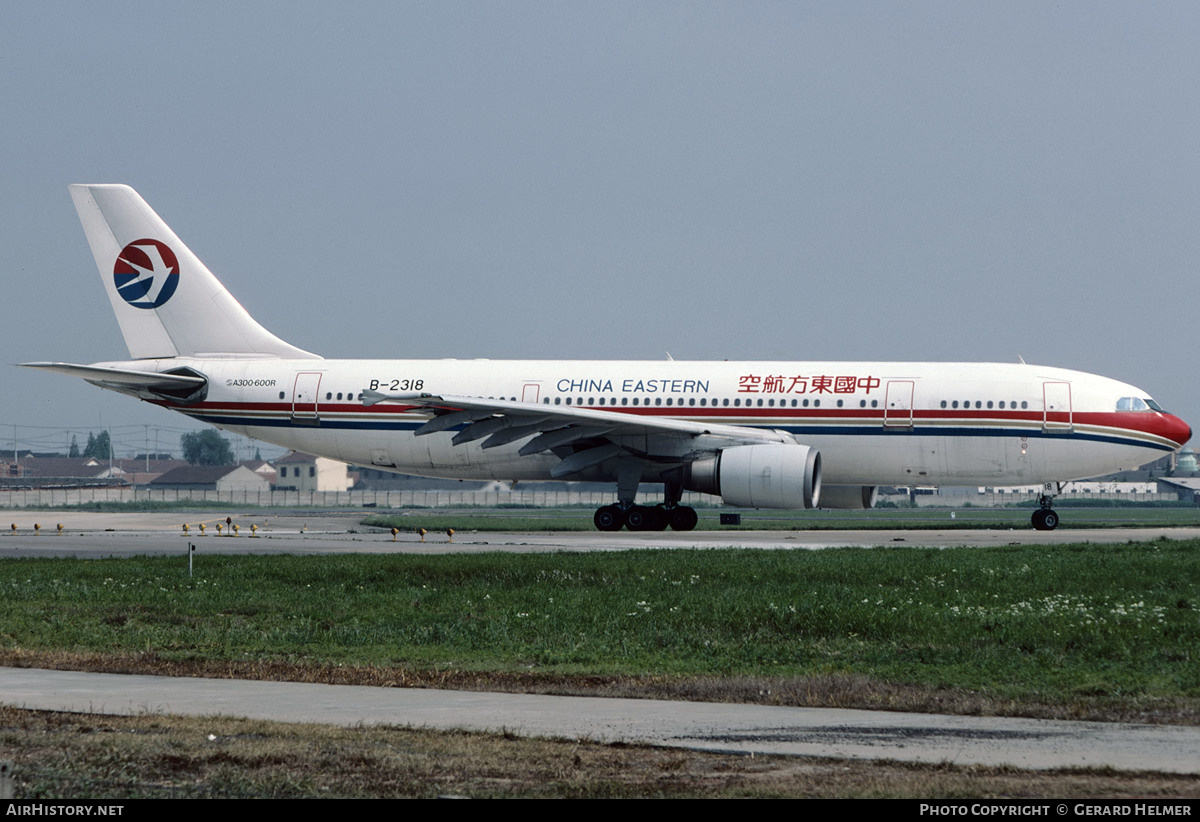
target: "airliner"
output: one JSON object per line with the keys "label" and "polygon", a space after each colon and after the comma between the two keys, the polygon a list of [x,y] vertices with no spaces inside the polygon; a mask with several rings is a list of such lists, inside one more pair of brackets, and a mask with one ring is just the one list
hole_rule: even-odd
{"label": "airliner", "polygon": [[[870,508],[881,486],[1038,484],[1043,490],[1030,522],[1036,529],[1051,530],[1060,522],[1052,504],[1065,482],[1137,467],[1181,448],[1192,435],[1188,425],[1131,384],[1077,371],[1019,363],[633,361],[326,359],[283,341],[258,324],[137,193],[123,184],[68,186],[132,359],[82,364],[39,362],[22,365],[74,376],[240,434],[319,456],[400,473],[457,479],[599,481],[615,484],[615,501],[596,510],[593,521],[599,530],[690,530],[698,524],[696,510],[680,503],[685,489],[715,495],[731,506],[758,508]],[[638,503],[641,485],[663,486],[661,504]]]}

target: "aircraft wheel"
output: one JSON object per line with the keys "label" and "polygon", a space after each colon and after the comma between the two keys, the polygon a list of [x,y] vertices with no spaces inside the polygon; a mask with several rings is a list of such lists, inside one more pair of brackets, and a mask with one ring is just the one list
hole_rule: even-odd
{"label": "aircraft wheel", "polygon": [[594,515],[594,523],[597,529],[604,531],[619,531],[626,523],[625,513],[616,505],[609,505],[597,509]]}
{"label": "aircraft wheel", "polygon": [[635,505],[626,512],[626,527],[632,531],[638,531],[657,530],[656,526],[659,520],[658,512],[655,508]]}
{"label": "aircraft wheel", "polygon": [[1032,514],[1031,521],[1035,529],[1040,530],[1054,530],[1059,525],[1059,517],[1055,511],[1048,509],[1039,509]]}
{"label": "aircraft wheel", "polygon": [[670,521],[670,510],[666,508],[663,504],[659,504],[650,509],[654,515],[654,519],[653,526],[646,530],[664,531],[668,528]]}
{"label": "aircraft wheel", "polygon": [[668,511],[670,527],[674,530],[679,531],[689,531],[694,529],[698,522],[698,516],[695,510],[688,506],[677,506]]}

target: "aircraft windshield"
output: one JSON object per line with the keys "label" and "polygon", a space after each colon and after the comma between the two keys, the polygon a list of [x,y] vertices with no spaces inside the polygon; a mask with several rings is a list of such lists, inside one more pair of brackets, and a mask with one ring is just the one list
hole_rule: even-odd
{"label": "aircraft windshield", "polygon": [[1125,397],[1118,399],[1116,410],[1121,411],[1142,411],[1151,410],[1162,413],[1165,413],[1164,409],[1160,406],[1151,398]]}

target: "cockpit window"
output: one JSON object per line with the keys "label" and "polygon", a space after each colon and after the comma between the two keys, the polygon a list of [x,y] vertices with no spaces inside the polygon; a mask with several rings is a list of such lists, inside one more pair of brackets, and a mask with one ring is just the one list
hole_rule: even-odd
{"label": "cockpit window", "polygon": [[1116,410],[1121,411],[1141,411],[1152,410],[1162,413],[1166,412],[1151,398],[1123,397],[1118,400]]}

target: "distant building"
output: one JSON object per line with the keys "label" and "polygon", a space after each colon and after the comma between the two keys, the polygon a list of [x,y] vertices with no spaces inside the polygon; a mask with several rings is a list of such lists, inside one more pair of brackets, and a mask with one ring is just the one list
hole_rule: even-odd
{"label": "distant building", "polygon": [[38,456],[30,453],[19,455],[18,463],[5,463],[4,477],[0,477],[0,487],[11,489],[22,488],[74,488],[124,486],[128,484],[127,479],[114,470],[110,472],[109,461],[88,457]]}
{"label": "distant building", "polygon": [[[1156,483],[1152,481],[1139,481],[1133,482],[1106,480],[1094,481],[1074,481],[1066,483],[1062,491],[1063,494],[1090,494],[1101,495],[1124,494],[1150,494],[1159,492]],[[977,490],[978,494],[992,493],[999,494],[1033,495],[1041,494],[1042,485],[1022,485],[1020,486],[980,486]]]}
{"label": "distant building", "polygon": [[170,470],[163,474],[150,483],[150,488],[154,489],[234,491],[241,492],[270,492],[270,484],[264,477],[241,465],[208,466],[187,465]]}
{"label": "distant building", "polygon": [[346,463],[331,459],[294,451],[275,461],[274,466],[278,474],[275,487],[280,490],[345,492],[354,485],[354,481],[350,476]]}
{"label": "distant building", "polygon": [[1157,480],[1158,493],[1175,494],[1180,501],[1195,504],[1200,504],[1200,477],[1164,477]]}
{"label": "distant building", "polygon": [[276,483],[277,477],[277,471],[269,462],[260,459],[258,460],[242,460],[238,464],[245,467],[266,479],[273,487]]}

